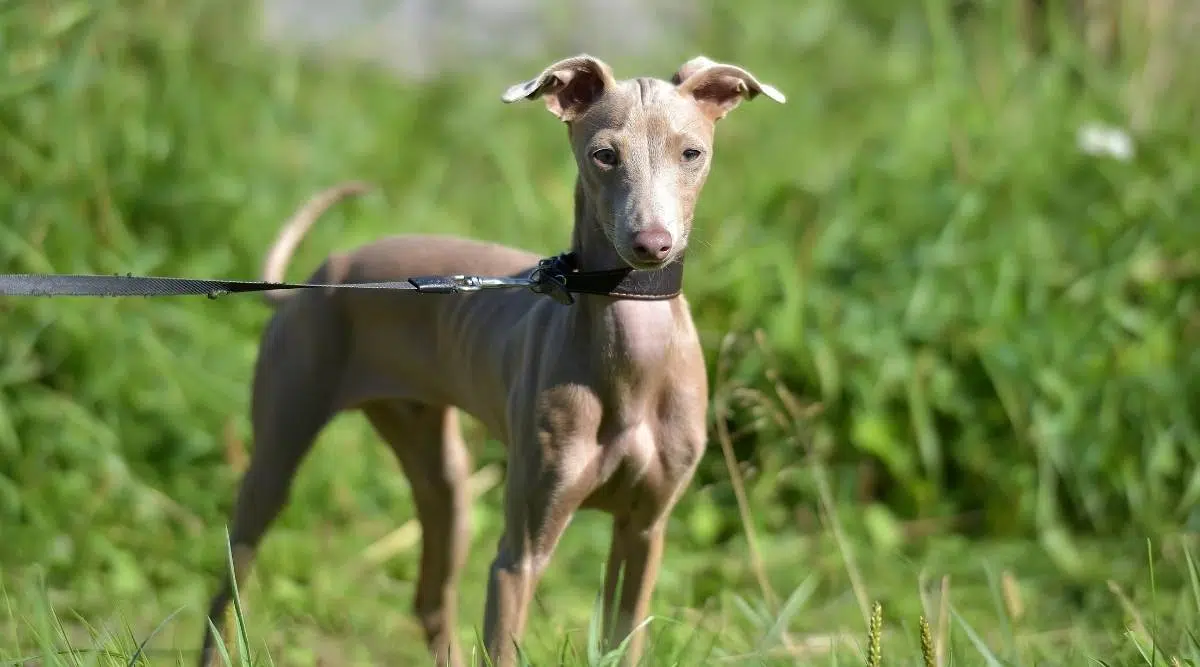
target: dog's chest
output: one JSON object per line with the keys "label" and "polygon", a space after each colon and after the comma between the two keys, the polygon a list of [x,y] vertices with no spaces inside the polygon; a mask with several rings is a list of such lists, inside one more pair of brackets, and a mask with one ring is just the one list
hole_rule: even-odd
{"label": "dog's chest", "polygon": [[706,384],[701,365],[699,378],[689,371],[665,378],[652,393],[644,396],[626,396],[627,402],[606,409],[604,422],[597,432],[597,473],[594,505],[620,512],[629,503],[636,505],[645,494],[659,498],[650,505],[661,501],[664,493],[668,495],[689,477],[704,447],[706,407]]}
{"label": "dog's chest", "polygon": [[686,409],[668,414],[656,411],[637,421],[615,428],[601,429],[595,460],[596,475],[592,492],[584,505],[621,514],[638,511],[655,511],[690,475],[703,443],[703,414],[698,410]]}

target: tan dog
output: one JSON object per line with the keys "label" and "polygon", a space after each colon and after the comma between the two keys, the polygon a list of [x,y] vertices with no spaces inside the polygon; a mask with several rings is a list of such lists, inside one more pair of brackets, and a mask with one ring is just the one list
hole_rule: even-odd
{"label": "tan dog", "polygon": [[[436,295],[354,290],[314,290],[269,297],[279,307],[262,338],[252,394],[253,455],[239,492],[230,533],[237,577],[242,580],[268,527],[283,508],[297,467],[324,426],[339,411],[361,409],[397,457],[410,483],[424,537],[414,607],[438,665],[462,665],[462,653],[455,638],[458,576],[468,547],[468,452],[460,436],[456,407],[475,417],[508,448],[504,531],[491,567],[483,632],[489,657],[500,667],[513,665],[535,587],[572,515],[581,507],[603,510],[615,518],[602,602],[609,646],[616,646],[645,618],[661,560],[668,515],[689,482],[706,445],[707,379],[702,352],[686,301],[676,287],[650,295],[579,294],[569,307],[525,290]],[[543,98],[549,110],[565,123],[578,168],[572,249],[580,271],[623,269],[646,285],[663,275],[680,276],[696,201],[710,169],[715,123],[743,100],[763,94],[781,103],[784,96],[740,68],[699,57],[684,64],[670,82],[646,77],[617,81],[606,63],[584,54],[554,63],[533,79],[510,87],[503,101]],[[525,251],[471,240],[434,236],[391,237],[328,259],[309,282],[356,283],[399,280],[416,275],[527,276],[540,258]],[[282,232],[266,263],[265,280],[279,281],[294,246],[324,207],[361,187],[350,185],[318,195]],[[211,604],[210,619],[218,624],[230,599],[231,585],[226,577]],[[632,638],[626,660],[637,662],[644,632]],[[212,656],[212,637],[206,631],[203,663]]]}

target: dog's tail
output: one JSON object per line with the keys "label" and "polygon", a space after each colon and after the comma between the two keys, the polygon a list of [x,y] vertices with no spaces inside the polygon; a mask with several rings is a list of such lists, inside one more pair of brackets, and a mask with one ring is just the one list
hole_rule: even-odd
{"label": "dog's tail", "polygon": [[[365,193],[371,189],[371,184],[358,181],[351,181],[328,188],[314,195],[285,223],[268,252],[263,265],[262,280],[268,282],[284,282],[287,266],[299,243],[323,213],[344,198]],[[276,306],[284,302],[292,292],[287,290],[262,291],[263,298],[271,305]]]}

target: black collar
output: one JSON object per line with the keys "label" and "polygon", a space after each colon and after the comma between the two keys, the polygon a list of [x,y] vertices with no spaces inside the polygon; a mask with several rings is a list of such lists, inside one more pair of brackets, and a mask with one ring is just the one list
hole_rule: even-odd
{"label": "black collar", "polygon": [[535,284],[532,290],[550,296],[561,303],[568,304],[575,302],[572,294],[581,293],[600,295],[629,300],[667,300],[681,294],[684,265],[682,256],[662,269],[654,270],[639,270],[628,267],[606,270],[578,271],[578,256],[573,252],[567,252],[541,261],[531,276]]}

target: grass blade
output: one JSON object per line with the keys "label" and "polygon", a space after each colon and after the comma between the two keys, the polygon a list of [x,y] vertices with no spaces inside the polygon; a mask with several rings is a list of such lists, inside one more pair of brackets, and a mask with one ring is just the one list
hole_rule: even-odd
{"label": "grass blade", "polygon": [[138,644],[136,650],[127,663],[127,667],[134,667],[144,651],[149,642],[177,615],[185,608],[179,607],[160,622],[146,638]]}
{"label": "grass blade", "polygon": [[994,654],[974,629],[959,613],[952,604],[950,612],[959,625],[966,633],[969,639],[979,653],[984,659],[989,667],[1009,667]]}

